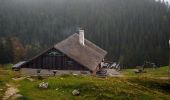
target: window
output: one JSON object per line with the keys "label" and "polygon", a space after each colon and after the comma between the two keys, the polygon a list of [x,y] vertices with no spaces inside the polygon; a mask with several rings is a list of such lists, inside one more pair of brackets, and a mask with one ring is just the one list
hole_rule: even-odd
{"label": "window", "polygon": [[63,54],[59,52],[55,51],[52,51],[47,54],[50,56],[62,56]]}

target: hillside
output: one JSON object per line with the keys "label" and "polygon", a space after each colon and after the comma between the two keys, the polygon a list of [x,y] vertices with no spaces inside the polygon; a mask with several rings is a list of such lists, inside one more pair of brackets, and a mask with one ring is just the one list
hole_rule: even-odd
{"label": "hillside", "polygon": [[[113,77],[102,78],[90,76],[83,76],[65,75],[53,77],[43,77],[43,79],[39,80],[38,81],[37,77],[25,78],[20,77],[19,73],[18,72],[14,72],[10,70],[10,67],[6,68],[0,68],[0,98],[2,98],[4,94],[8,87],[4,84],[9,84],[13,87],[17,88],[20,91],[18,92],[24,96],[21,100],[39,100],[37,99],[46,100],[61,100],[65,99],[74,100],[116,100],[124,99],[129,100],[137,100],[135,99],[142,100],[152,100],[159,99],[168,100],[170,97],[170,81],[168,80],[163,79],[159,79],[158,76],[154,78],[151,78],[151,76],[147,77],[140,76],[132,77],[128,77],[128,75],[126,75],[126,77],[117,78]],[[48,82],[49,84],[49,88],[47,89],[40,89],[38,88],[38,84],[42,82]],[[80,95],[78,96],[74,96],[70,93],[75,89],[79,89],[80,93]],[[11,78],[15,78],[15,80],[13,79]]]}
{"label": "hillside", "polygon": [[[155,62],[157,66],[163,66],[168,65],[168,42],[170,30],[170,10],[168,6],[165,2],[160,2],[153,0],[47,0],[0,0],[0,63],[9,63],[27,59],[33,57],[46,48],[61,41],[70,35],[76,32],[76,27],[82,27],[85,31],[85,37],[108,52],[107,58],[113,61],[118,61],[123,58],[122,65],[126,67],[141,65],[145,61]],[[13,44],[14,40],[21,42],[19,43],[17,42],[25,53],[25,55],[13,54],[13,48],[17,46]],[[15,55],[19,56],[17,59]],[[24,46],[25,50],[23,50]]]}

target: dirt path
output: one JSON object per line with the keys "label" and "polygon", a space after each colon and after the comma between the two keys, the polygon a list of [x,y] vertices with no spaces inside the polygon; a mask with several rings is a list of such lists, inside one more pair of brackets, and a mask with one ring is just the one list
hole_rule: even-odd
{"label": "dirt path", "polygon": [[9,84],[6,84],[7,88],[8,87],[2,99],[3,100],[8,100],[9,99],[16,94],[18,94],[16,93],[20,91],[19,90],[13,86]]}

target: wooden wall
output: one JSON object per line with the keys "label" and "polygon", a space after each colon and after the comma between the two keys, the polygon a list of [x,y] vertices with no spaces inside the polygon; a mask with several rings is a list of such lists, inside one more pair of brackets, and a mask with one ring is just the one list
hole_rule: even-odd
{"label": "wooden wall", "polygon": [[75,61],[67,56],[61,52],[53,48],[49,50],[43,54],[34,59],[30,61],[21,67],[24,68],[30,68],[43,69],[58,70],[88,70],[88,69]]}

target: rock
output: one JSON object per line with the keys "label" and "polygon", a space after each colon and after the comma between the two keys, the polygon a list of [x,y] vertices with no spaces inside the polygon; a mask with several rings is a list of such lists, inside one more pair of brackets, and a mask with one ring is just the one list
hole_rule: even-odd
{"label": "rock", "polygon": [[13,97],[13,99],[22,99],[23,97],[23,95],[19,94],[15,94]]}
{"label": "rock", "polygon": [[141,73],[141,70],[137,69],[134,69],[133,72],[136,73]]}
{"label": "rock", "polygon": [[12,80],[17,81],[19,81],[25,79],[27,77],[20,77],[18,78],[12,78]]}
{"label": "rock", "polygon": [[47,89],[48,87],[48,82],[44,83],[46,82],[43,82],[39,84],[39,88]]}
{"label": "rock", "polygon": [[72,91],[72,94],[75,96],[81,95],[80,94],[79,90],[76,90],[76,89]]}
{"label": "rock", "polygon": [[74,74],[72,75],[77,76],[79,74]]}
{"label": "rock", "polygon": [[31,78],[31,76],[26,76],[26,78]]}
{"label": "rock", "polygon": [[0,91],[3,91],[3,89],[0,89]]}
{"label": "rock", "polygon": [[11,85],[7,83],[6,85],[7,87],[11,87]]}
{"label": "rock", "polygon": [[33,82],[35,80],[31,78],[26,78],[30,81]]}

